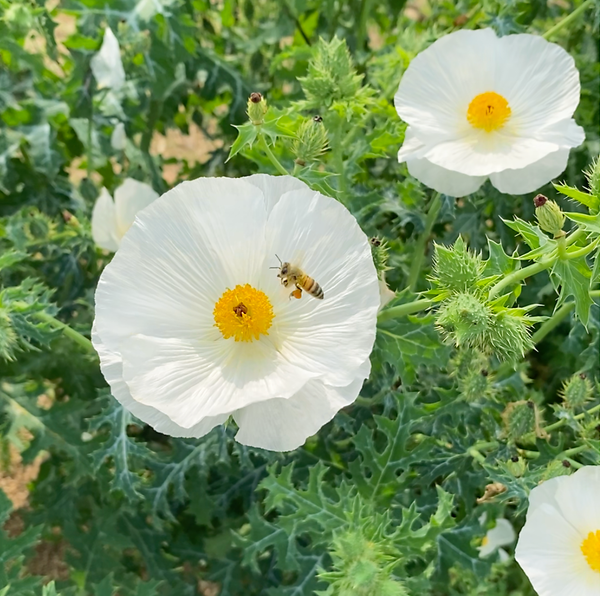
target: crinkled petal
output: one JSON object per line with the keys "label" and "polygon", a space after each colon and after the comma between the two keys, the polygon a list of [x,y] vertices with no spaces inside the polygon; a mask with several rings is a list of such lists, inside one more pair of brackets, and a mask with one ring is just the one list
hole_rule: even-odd
{"label": "crinkled petal", "polygon": [[134,400],[123,378],[123,367],[121,357],[113,351],[108,350],[98,335],[94,324],[92,331],[92,340],[95,348],[99,354],[101,371],[111,388],[111,393],[126,409],[143,422],[151,426],[160,433],[175,437],[200,437],[205,435],[216,426],[227,421],[228,415],[223,415],[212,417],[205,417],[198,423],[188,428],[180,427],[167,416],[156,409],[142,404]]}
{"label": "crinkled petal", "polygon": [[419,155],[419,152],[423,150],[426,146],[424,142],[418,138],[414,128],[409,126],[406,130],[404,141],[398,153],[398,158],[399,164]]}
{"label": "crinkled petal", "polygon": [[569,149],[560,149],[550,154],[538,161],[526,167],[519,169],[507,169],[490,175],[490,181],[500,192],[517,195],[532,192],[559,176],[566,168],[569,155]]}
{"label": "crinkled petal", "polygon": [[118,229],[121,237],[126,233],[133,223],[137,214],[159,197],[158,193],[149,185],[127,177],[122,185],[115,190],[115,200],[117,223]]}
{"label": "crinkled petal", "polygon": [[288,399],[272,399],[248,406],[234,413],[234,418],[240,428],[236,436],[237,441],[246,445],[276,451],[290,451],[302,445],[308,437],[312,436],[324,425],[332,419],[339,410],[353,402],[356,398],[368,373],[370,364],[367,360],[362,369],[360,376],[346,387],[331,387],[319,381],[310,381],[303,386],[301,390]]}
{"label": "crinkled petal", "polygon": [[91,221],[92,235],[95,243],[101,248],[114,252],[118,249],[120,239],[117,229],[116,212],[115,205],[112,198],[106,189],[103,187],[93,209]]}
{"label": "crinkled petal", "polygon": [[[558,483],[555,497],[561,512],[565,519],[585,537],[591,531],[600,530],[600,466],[584,466],[572,475],[563,477],[563,481]],[[598,575],[600,586],[600,573]]]}
{"label": "crinkled petal", "polygon": [[542,128],[539,128],[532,131],[532,137],[547,142],[553,143],[562,148],[572,148],[577,147],[582,144],[585,139],[585,131],[581,126],[577,125],[574,119],[568,118],[548,125]]}
{"label": "crinkled petal", "polygon": [[244,181],[253,185],[259,188],[264,196],[267,214],[268,216],[276,204],[285,193],[292,191],[310,191],[310,188],[302,181],[292,176],[272,176],[265,174],[256,174],[242,178]]}
{"label": "crinkled petal", "polygon": [[104,34],[102,45],[99,52],[92,58],[90,64],[98,89],[107,88],[117,91],[122,88],[125,83],[125,74],[121,58],[119,44],[114,34],[110,28],[106,27]]}
{"label": "crinkled petal", "polygon": [[432,163],[426,159],[407,159],[408,172],[415,178],[427,186],[443,194],[453,197],[462,197],[476,192],[486,180],[486,176],[471,176],[446,169]]}
{"label": "crinkled petal", "polygon": [[380,303],[378,280],[368,240],[352,215],[337,201],[308,189],[285,193],[270,214],[267,227],[267,254],[272,256],[272,265],[278,265],[276,256],[297,266],[319,283],[324,292],[324,300],[316,299],[306,293],[298,300],[289,298],[291,289],[282,286],[274,271],[264,270],[262,283],[272,297],[277,330],[282,340],[278,347],[284,358],[311,371],[318,371],[324,383],[337,386],[346,386],[354,380],[356,370],[369,356],[375,339],[376,316]]}

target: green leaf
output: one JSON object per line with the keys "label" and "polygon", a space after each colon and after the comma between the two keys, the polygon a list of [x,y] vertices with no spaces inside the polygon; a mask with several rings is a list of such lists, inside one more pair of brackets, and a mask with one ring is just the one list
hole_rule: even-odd
{"label": "green leaf", "polygon": [[246,147],[251,148],[258,137],[259,132],[258,127],[250,122],[239,126],[233,125],[238,131],[238,135],[235,141],[232,145],[227,160],[228,161]]}
{"label": "green leaf", "polygon": [[570,212],[565,214],[570,220],[580,225],[584,230],[600,235],[600,213],[595,215],[590,215],[578,213]]}
{"label": "green leaf", "polygon": [[525,241],[532,251],[521,257],[531,260],[540,256],[548,252],[554,248],[555,242],[550,239],[538,226],[531,224],[517,217],[512,221],[503,219],[502,221],[509,227],[518,233]]}
{"label": "green leaf", "polygon": [[15,264],[20,262],[28,258],[28,254],[24,252],[16,250],[10,250],[6,251],[0,255],[0,270],[8,268]]}
{"label": "green leaf", "polygon": [[591,209],[596,210],[600,208],[600,198],[586,192],[581,191],[576,188],[561,183],[557,184],[553,183],[554,188],[562,194],[582,204]]}
{"label": "green leaf", "polygon": [[589,319],[590,309],[593,303],[589,293],[590,285],[592,274],[584,256],[579,258],[565,261],[559,260],[553,266],[551,272],[551,279],[556,289],[560,288],[557,308],[565,302],[568,297],[573,297],[575,302],[576,313],[583,325],[587,327]]}
{"label": "green leaf", "polygon": [[486,266],[484,272],[486,276],[494,276],[492,275],[505,276],[520,268],[520,261],[506,254],[502,245],[488,238],[489,257],[486,262]]}

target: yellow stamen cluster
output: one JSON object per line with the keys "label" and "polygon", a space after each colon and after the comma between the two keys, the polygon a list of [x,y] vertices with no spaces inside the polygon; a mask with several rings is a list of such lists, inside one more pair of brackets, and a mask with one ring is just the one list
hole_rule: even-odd
{"label": "yellow stamen cluster", "polygon": [[216,303],[213,313],[215,325],[226,339],[232,337],[237,341],[249,342],[258,339],[261,334],[268,335],[268,331],[271,326],[274,316],[272,306],[267,296],[261,291],[254,288],[248,284],[238,285],[233,289],[226,290]]}
{"label": "yellow stamen cluster", "polygon": [[511,109],[506,99],[502,96],[494,92],[486,92],[476,96],[469,105],[467,112],[467,119],[474,128],[482,129],[489,132],[501,129],[505,124],[511,114]]}
{"label": "yellow stamen cluster", "polygon": [[592,570],[600,573],[600,529],[594,532],[590,532],[586,538],[583,541],[580,548],[587,562]]}

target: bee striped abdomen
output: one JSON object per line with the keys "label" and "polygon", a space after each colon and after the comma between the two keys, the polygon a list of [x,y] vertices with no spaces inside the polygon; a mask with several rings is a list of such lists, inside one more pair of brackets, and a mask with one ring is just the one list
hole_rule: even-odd
{"label": "bee striped abdomen", "polygon": [[324,293],[321,287],[313,278],[307,276],[301,288],[315,298],[320,299],[324,299]]}

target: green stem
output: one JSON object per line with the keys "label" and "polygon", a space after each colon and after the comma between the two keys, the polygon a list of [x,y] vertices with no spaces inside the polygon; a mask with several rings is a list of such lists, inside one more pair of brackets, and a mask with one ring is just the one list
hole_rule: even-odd
{"label": "green stem", "polygon": [[345,174],[344,151],[343,139],[344,135],[344,120],[338,116],[339,122],[335,135],[335,142],[333,148],[333,155],[336,169],[338,174],[339,188],[339,197],[343,203],[347,193],[347,182]]}
{"label": "green stem", "polygon": [[430,307],[435,303],[431,300],[425,299],[421,299],[382,310],[378,316],[378,322],[382,322],[390,319],[403,317],[426,309]]}
{"label": "green stem", "polygon": [[[546,432],[550,432],[559,428],[565,425],[569,421],[565,417],[556,422],[543,428]],[[577,420],[583,419],[587,415],[591,415],[597,412],[600,412],[600,403],[586,411],[574,416],[574,419]]]}
{"label": "green stem", "polygon": [[41,311],[33,314],[33,316],[41,321],[48,323],[51,326],[62,331],[64,335],[72,340],[87,351],[95,354],[95,350],[90,340],[64,323],[45,312]]}
{"label": "green stem", "polygon": [[543,323],[537,331],[533,334],[532,339],[535,345],[540,342],[564,320],[574,308],[575,304],[573,301],[566,303],[559,309],[547,320]]}
{"label": "green stem", "polygon": [[162,192],[164,188],[163,180],[157,168],[153,158],[150,154],[150,147],[156,124],[161,115],[163,107],[163,100],[150,99],[149,112],[145,130],[142,136],[140,147],[143,154],[152,178],[154,188]]}
{"label": "green stem", "polygon": [[440,193],[436,193],[427,213],[424,229],[416,244],[414,257],[409,275],[408,283],[408,287],[411,292],[415,291],[417,285],[418,279],[425,253],[426,245],[442,205]]}
{"label": "green stem", "polygon": [[578,228],[567,237],[566,242],[567,246],[569,246],[577,241],[581,238],[585,237],[586,236],[586,232],[580,228]]}
{"label": "green stem", "polygon": [[582,4],[570,14],[560,21],[546,32],[543,36],[546,40],[550,38],[559,31],[569,24],[574,20],[590,6],[593,4],[594,0],[587,0]]}
{"label": "green stem", "polygon": [[276,169],[280,174],[285,176],[289,175],[288,171],[282,165],[272,151],[267,142],[265,136],[261,134],[261,138],[260,142],[263,149]]}
{"label": "green stem", "polygon": [[358,28],[357,39],[357,47],[359,51],[364,49],[364,44],[367,37],[367,20],[369,15],[370,9],[371,0],[362,0],[361,5]]}
{"label": "green stem", "polygon": [[598,241],[596,240],[591,244],[571,253],[565,253],[564,260],[568,260],[575,259],[580,257],[585,256],[591,252],[597,247]]}
{"label": "green stem", "polygon": [[593,290],[595,291],[590,291],[590,297],[595,298],[600,298],[600,290]]}
{"label": "green stem", "polygon": [[513,272],[499,281],[491,288],[488,296],[489,300],[500,294],[503,289],[517,283],[542,271],[552,266],[556,262],[556,257],[554,257],[549,259],[540,261],[526,267]]}

